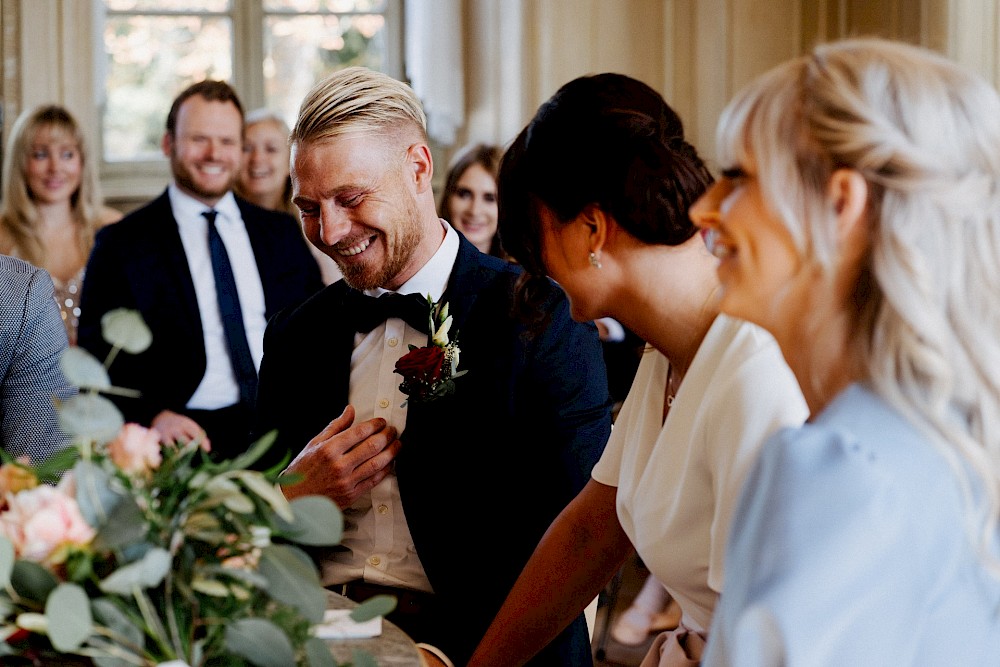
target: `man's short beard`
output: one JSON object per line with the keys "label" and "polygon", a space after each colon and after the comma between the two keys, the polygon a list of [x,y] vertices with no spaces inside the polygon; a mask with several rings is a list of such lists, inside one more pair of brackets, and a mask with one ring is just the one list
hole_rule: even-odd
{"label": "man's short beard", "polygon": [[232,174],[225,187],[219,190],[206,191],[197,185],[190,171],[172,156],[171,159],[171,170],[175,182],[181,189],[198,197],[205,199],[218,199],[222,197],[233,188],[236,178],[235,172]]}

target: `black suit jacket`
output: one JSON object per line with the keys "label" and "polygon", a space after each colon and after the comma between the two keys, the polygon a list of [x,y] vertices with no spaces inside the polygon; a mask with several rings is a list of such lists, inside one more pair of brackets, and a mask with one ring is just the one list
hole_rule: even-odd
{"label": "black suit jacket", "polygon": [[[106,312],[119,307],[138,309],[153,333],[150,349],[137,355],[120,352],[109,369],[113,384],[143,392],[140,399],[115,399],[127,420],[147,424],[163,408],[181,412],[205,374],[206,362],[202,327],[192,277],[166,190],[160,197],[99,232],[86,269],[81,301],[79,344],[103,360],[110,348],[102,338],[100,320]],[[266,210],[236,198],[253,249],[264,292],[266,317],[315,293],[322,287],[319,270],[294,219],[287,214]]]}
{"label": "black suit jacket", "polygon": [[[565,296],[553,283],[550,296],[551,325],[532,339],[510,314],[514,283],[521,269],[478,251],[463,238],[444,299],[448,303],[461,353],[459,369],[469,372],[456,380],[456,393],[429,403],[410,402],[396,469],[401,499],[415,546],[441,607],[440,636],[422,639],[439,645],[458,664],[466,663],[548,525],[587,482],[609,436],[611,423],[606,373],[596,327],[571,321]],[[296,453],[346,406],[355,327],[343,303],[349,288],[340,280],[299,306],[275,317],[268,325],[258,394],[256,435],[277,428],[277,450]],[[582,615],[534,664],[590,665],[591,649]]]}

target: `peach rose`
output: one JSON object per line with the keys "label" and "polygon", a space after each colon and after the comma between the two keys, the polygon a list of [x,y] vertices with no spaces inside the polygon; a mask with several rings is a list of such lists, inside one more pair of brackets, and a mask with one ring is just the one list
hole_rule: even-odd
{"label": "peach rose", "polygon": [[88,545],[97,532],[85,522],[75,500],[50,486],[40,486],[35,488],[7,496],[8,509],[0,515],[0,532],[13,542],[17,556],[38,562],[45,562],[60,547],[72,545]]}
{"label": "peach rose", "polygon": [[24,490],[32,489],[39,485],[39,481],[34,472],[26,467],[16,464],[11,463],[0,465],[0,495],[4,496],[9,493],[14,494]]}
{"label": "peach rose", "polygon": [[127,423],[122,428],[118,435],[108,446],[108,452],[113,462],[120,468],[129,474],[142,473],[158,468],[162,461],[162,455],[160,443],[160,434],[154,429],[148,429],[133,423]]}

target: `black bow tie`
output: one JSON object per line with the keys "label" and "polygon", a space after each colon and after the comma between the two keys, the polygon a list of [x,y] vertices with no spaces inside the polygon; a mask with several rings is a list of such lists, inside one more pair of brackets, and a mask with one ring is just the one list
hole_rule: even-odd
{"label": "black bow tie", "polygon": [[378,297],[370,297],[357,290],[351,289],[346,296],[345,304],[358,332],[367,333],[389,318],[400,318],[414,328],[424,333],[429,333],[429,323],[430,307],[425,297],[415,293],[407,294],[386,293]]}

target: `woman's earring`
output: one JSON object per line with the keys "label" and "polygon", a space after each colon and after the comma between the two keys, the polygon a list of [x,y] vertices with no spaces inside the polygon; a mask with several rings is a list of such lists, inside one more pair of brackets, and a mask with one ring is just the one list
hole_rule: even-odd
{"label": "woman's earring", "polygon": [[593,267],[598,269],[603,268],[599,258],[594,251],[591,251],[588,258],[590,263]]}

